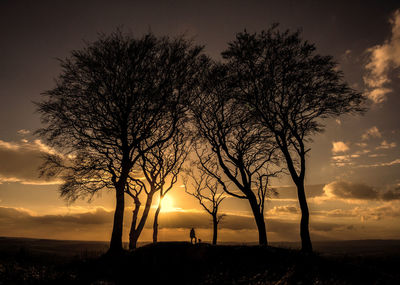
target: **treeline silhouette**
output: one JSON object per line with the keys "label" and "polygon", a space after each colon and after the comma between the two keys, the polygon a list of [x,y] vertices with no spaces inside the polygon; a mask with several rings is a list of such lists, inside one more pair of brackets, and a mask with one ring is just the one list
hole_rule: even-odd
{"label": "treeline silhouette", "polygon": [[[301,212],[300,233],[303,251],[312,251],[309,229],[309,214],[304,187],[307,154],[312,136],[324,129],[323,120],[345,114],[362,113],[365,109],[363,96],[347,84],[332,57],[319,55],[314,45],[302,39],[299,31],[283,31],[275,24],[265,31],[250,33],[245,30],[237,34],[222,53],[222,61],[214,60],[204,53],[203,47],[197,45],[183,37],[158,37],[150,33],[138,38],[119,29],[109,35],[101,34],[95,42],[86,44],[81,50],[74,50],[67,58],[60,60],[61,70],[53,89],[44,92],[42,101],[35,103],[44,127],[36,132],[59,152],[47,155],[40,175],[60,177],[64,182],[60,188],[60,195],[69,201],[82,197],[92,198],[99,190],[111,189],[115,192],[116,204],[109,253],[122,252],[122,238],[125,197],[130,197],[134,206],[129,241],[130,250],[135,248],[147,218],[155,195],[160,197],[154,220],[152,241],[157,242],[158,221],[163,199],[176,183],[181,171],[184,175],[186,191],[192,194],[213,218],[213,243],[217,243],[217,227],[222,217],[217,210],[226,194],[249,202],[258,230],[260,245],[267,245],[267,231],[264,219],[265,200],[271,193],[269,181],[283,172],[289,173],[296,185]],[[145,202],[141,217],[138,210]],[[189,167],[184,167],[185,161],[189,161]]]}

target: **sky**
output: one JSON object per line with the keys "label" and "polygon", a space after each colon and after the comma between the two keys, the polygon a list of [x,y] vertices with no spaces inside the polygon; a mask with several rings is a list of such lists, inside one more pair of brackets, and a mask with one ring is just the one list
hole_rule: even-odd
{"label": "sky", "polygon": [[[90,201],[82,200],[69,204],[59,198],[58,187],[61,182],[57,180],[47,181],[38,177],[38,167],[42,164],[41,155],[54,151],[32,132],[42,126],[33,102],[40,100],[41,93],[54,87],[54,80],[60,72],[58,58],[66,58],[73,49],[80,49],[88,42],[94,41],[100,33],[109,33],[120,27],[138,37],[151,30],[156,35],[184,35],[205,47],[205,51],[216,60],[237,33],[246,29],[252,33],[266,29],[272,24],[279,21],[281,29],[302,30],[303,39],[316,44],[318,54],[333,55],[349,84],[368,98],[368,112],[362,116],[345,116],[326,121],[326,131],[314,137],[307,161],[306,192],[309,204],[311,239],[316,240],[372,239],[400,239],[400,122],[398,112],[400,105],[400,4],[396,1],[180,1],[72,1],[52,0],[22,1],[0,0],[0,236],[9,236],[83,240],[110,240],[114,202],[113,191],[104,190]],[[169,196],[160,218],[159,240],[189,240],[189,228],[194,227],[202,240],[211,240],[211,220],[194,198],[186,194],[179,181]],[[269,241],[298,241],[300,213],[295,188],[289,177],[281,176],[270,185],[280,193],[268,200],[265,217]],[[251,242],[257,241],[257,232],[248,204],[228,197],[222,202],[221,211],[227,215],[220,224],[219,241]],[[127,199],[123,240],[127,240],[132,209],[131,201]],[[152,210],[140,241],[151,241]]]}

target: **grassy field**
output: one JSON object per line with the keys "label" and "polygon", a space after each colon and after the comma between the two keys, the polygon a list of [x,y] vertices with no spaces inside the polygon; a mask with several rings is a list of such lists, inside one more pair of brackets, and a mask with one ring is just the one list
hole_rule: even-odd
{"label": "grassy field", "polygon": [[208,244],[191,245],[185,242],[164,242],[144,245],[132,252],[126,252],[117,258],[103,255],[106,251],[108,243],[100,242],[66,241],[14,238],[0,238],[0,284],[175,284],[400,284],[400,241],[372,241],[314,242],[317,254],[304,254],[296,249],[297,243],[280,243],[266,248],[253,245],[226,245],[212,246]]}

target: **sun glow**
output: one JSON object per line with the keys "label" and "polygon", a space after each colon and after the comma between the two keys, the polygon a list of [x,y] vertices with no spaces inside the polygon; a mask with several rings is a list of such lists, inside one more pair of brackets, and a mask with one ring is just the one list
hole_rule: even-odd
{"label": "sun glow", "polygon": [[174,199],[169,196],[165,196],[162,200],[162,210],[163,212],[167,212],[174,211],[175,210],[174,205]]}

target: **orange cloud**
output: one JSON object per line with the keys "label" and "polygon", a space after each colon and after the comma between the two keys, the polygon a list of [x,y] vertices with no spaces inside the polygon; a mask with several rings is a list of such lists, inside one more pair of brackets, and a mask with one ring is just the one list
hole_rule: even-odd
{"label": "orange cloud", "polygon": [[363,79],[367,88],[366,93],[369,99],[376,104],[386,101],[388,93],[392,92],[392,89],[386,86],[390,81],[389,73],[400,66],[400,10],[396,10],[389,21],[392,26],[391,37],[382,44],[366,49],[369,56],[368,62],[365,66],[366,74]]}
{"label": "orange cloud", "polygon": [[382,136],[379,130],[376,126],[374,126],[364,132],[362,135],[362,140],[367,140],[371,138],[380,138]]}
{"label": "orange cloud", "polygon": [[375,148],[378,149],[388,149],[393,148],[397,146],[395,142],[388,143],[385,139],[378,147]]}
{"label": "orange cloud", "polygon": [[341,152],[346,152],[350,149],[348,145],[345,143],[341,141],[336,141],[338,142],[332,142],[333,147],[332,148],[332,152],[335,154]]}
{"label": "orange cloud", "polygon": [[18,142],[7,142],[0,139],[0,159],[3,163],[0,164],[0,182],[18,182],[22,184],[42,185],[51,184],[59,184],[62,182],[55,179],[49,180],[43,178],[39,178],[39,168],[43,162],[42,156],[45,154],[55,154],[56,151],[44,144],[39,140],[29,141],[25,140]]}

